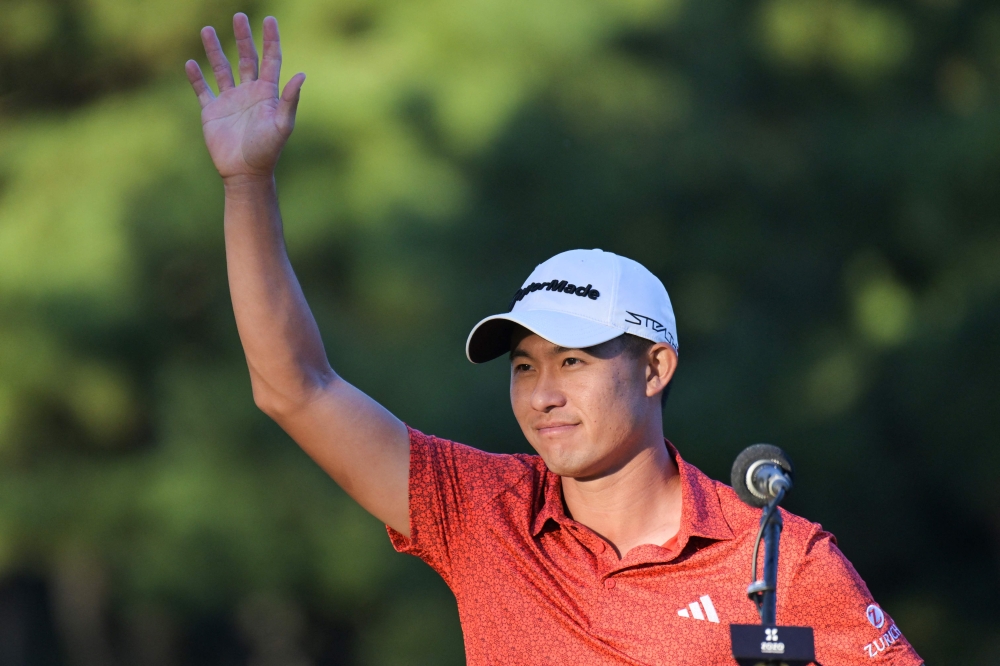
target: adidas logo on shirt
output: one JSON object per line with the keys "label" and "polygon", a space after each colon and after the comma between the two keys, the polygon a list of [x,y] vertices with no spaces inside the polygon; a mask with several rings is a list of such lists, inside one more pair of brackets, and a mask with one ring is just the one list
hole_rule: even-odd
{"label": "adidas logo on shirt", "polygon": [[688,618],[692,618],[696,620],[707,620],[713,623],[719,623],[720,621],[715,608],[709,596],[705,595],[700,597],[699,601],[692,602],[685,608],[678,609],[677,614],[681,617]]}

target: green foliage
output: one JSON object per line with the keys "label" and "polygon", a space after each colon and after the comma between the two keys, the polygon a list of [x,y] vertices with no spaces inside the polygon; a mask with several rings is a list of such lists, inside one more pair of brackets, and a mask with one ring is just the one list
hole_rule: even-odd
{"label": "green foliage", "polygon": [[[266,11],[281,21],[286,78],[307,71],[298,123],[278,173],[289,249],[338,371],[416,427],[496,451],[526,448],[507,407],[505,366],[470,367],[462,355],[463,338],[477,318],[501,309],[535,263],[571,247],[601,247],[638,259],[663,278],[676,304],[682,355],[667,411],[667,433],[689,460],[722,479],[734,454],[752,441],[774,441],[793,453],[802,481],[791,508],[827,526],[919,651],[931,662],[991,663],[1000,635],[1000,520],[998,421],[1000,341],[1000,137],[996,103],[1000,81],[1000,10],[962,1],[788,0],[682,2],[675,0],[514,1],[285,0],[251,5],[187,0],[0,0],[6,28],[0,39],[0,567],[7,573],[32,571],[53,582],[57,624],[61,592],[94,563],[111,581],[104,597],[114,618],[166,617],[182,643],[219,615],[250,634],[260,613],[286,617],[285,627],[337,627],[347,637],[331,663],[461,663],[457,621],[444,585],[413,559],[392,554],[380,524],[363,514],[255,409],[226,293],[220,185],[202,144],[197,104],[181,71],[184,59],[199,56],[198,28],[214,23],[232,54],[228,17],[241,8],[257,27]],[[839,479],[859,466],[870,490],[845,497]]]}

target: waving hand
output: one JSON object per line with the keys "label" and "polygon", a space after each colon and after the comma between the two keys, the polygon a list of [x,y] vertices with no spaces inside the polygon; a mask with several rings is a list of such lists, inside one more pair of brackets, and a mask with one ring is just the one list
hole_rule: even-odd
{"label": "waving hand", "polygon": [[249,177],[271,176],[281,151],[294,127],[296,109],[305,75],[299,72],[287,82],[279,97],[279,78],[282,56],[277,21],[272,17],[265,18],[263,24],[263,59],[258,67],[258,56],[247,16],[241,12],[234,16],[233,25],[238,47],[240,84],[236,86],[231,67],[222,49],[218,36],[212,27],[205,27],[201,32],[201,37],[219,89],[219,96],[214,95],[195,60],[188,60],[185,70],[202,107],[202,122],[205,141],[214,164],[224,179]]}

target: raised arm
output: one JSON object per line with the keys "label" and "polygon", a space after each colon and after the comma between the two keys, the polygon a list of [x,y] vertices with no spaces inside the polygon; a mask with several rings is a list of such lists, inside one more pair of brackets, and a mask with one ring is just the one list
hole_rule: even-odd
{"label": "raised arm", "polygon": [[284,145],[292,131],[304,73],[295,74],[278,95],[281,51],[277,22],[272,16],[263,21],[263,58],[258,68],[258,58],[247,16],[241,13],[233,17],[238,49],[240,84],[236,84],[214,28],[204,27],[201,36],[220,91],[215,97],[195,60],[186,62],[186,72],[201,104],[204,137],[213,161],[223,180],[225,192],[225,238],[229,285],[239,333],[247,360],[256,404],[274,419],[343,489],[372,514],[401,533],[408,534],[408,485],[409,445],[406,427],[383,407],[335,374],[328,361],[318,329],[286,254],[273,170]]}

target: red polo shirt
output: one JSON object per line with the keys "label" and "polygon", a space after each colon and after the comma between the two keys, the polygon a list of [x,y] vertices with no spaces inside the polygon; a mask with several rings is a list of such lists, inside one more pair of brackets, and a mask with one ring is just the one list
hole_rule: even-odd
{"label": "red polo shirt", "polygon": [[[761,511],[744,506],[730,487],[710,479],[687,462],[667,443],[679,470],[682,488],[682,513],[679,534],[664,546],[640,545],[620,558],[597,534],[565,514],[560,478],[548,471],[539,456],[493,454],[410,430],[410,538],[388,529],[395,549],[421,557],[444,578],[457,599],[469,666],[537,664],[732,665],[728,623],[759,623],[754,604],[746,598],[752,550]],[[783,511],[777,616],[779,624],[814,627],[817,660],[825,666],[876,664],[914,666],[923,663],[888,615],[877,606],[859,575],[819,525]]]}

